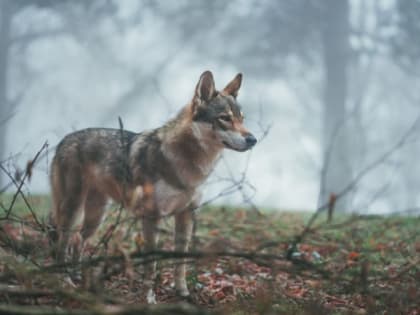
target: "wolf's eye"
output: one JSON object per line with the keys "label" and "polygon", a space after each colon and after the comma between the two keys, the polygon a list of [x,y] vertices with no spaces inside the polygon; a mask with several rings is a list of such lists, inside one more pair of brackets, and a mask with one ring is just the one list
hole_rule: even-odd
{"label": "wolf's eye", "polygon": [[231,120],[231,116],[227,115],[223,115],[218,117],[220,118],[218,119],[228,122],[232,121]]}

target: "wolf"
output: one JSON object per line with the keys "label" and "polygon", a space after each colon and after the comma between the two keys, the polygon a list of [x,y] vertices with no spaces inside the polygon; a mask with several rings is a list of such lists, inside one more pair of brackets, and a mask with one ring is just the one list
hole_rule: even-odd
{"label": "wolf", "polygon": [[[213,169],[224,148],[241,152],[251,149],[258,140],[243,126],[244,117],[237,99],[242,80],[241,72],[220,91],[216,90],[213,76],[210,71],[206,71],[200,76],[192,99],[175,117],[159,128],[138,133],[121,129],[89,128],[68,134],[58,145],[52,162],[50,176],[53,206],[50,216],[56,235],[56,257],[59,262],[64,262],[69,248],[69,240],[73,236],[75,221],[78,216],[83,216],[80,232],[82,252],[86,240],[93,235],[100,224],[106,203],[109,198],[138,215],[142,221],[142,232],[146,251],[155,250],[158,238],[158,225],[161,218],[170,215],[175,216],[175,251],[187,251],[192,232],[194,211],[200,205],[200,188]],[[186,266],[183,262],[176,266],[174,275],[176,292],[183,297],[189,296],[186,280]],[[154,262],[145,266],[145,280],[148,303],[156,303],[153,287],[157,264]]]}

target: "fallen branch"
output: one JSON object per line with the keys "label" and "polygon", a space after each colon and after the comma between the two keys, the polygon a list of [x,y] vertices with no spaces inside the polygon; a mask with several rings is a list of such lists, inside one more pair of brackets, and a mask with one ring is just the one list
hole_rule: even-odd
{"label": "fallen branch", "polygon": [[143,305],[121,306],[110,306],[98,305],[87,310],[79,309],[65,309],[54,307],[38,307],[30,306],[8,305],[0,305],[0,315],[143,315],[161,315],[172,314],[187,315],[216,314],[216,312],[211,312],[193,305],[184,303],[180,303],[178,304]]}

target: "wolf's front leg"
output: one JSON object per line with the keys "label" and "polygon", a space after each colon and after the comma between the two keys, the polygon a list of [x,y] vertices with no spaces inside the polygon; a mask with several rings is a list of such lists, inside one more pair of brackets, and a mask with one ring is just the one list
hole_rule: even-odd
{"label": "wolf's front leg", "polygon": [[[142,221],[143,231],[143,235],[145,242],[145,251],[151,251],[155,250],[158,240],[158,225],[159,221],[157,218],[149,217],[144,217]],[[154,291],[154,286],[156,275],[156,261],[152,261],[154,262],[148,263],[144,266],[145,274],[145,283],[147,291],[147,296],[146,296],[148,304],[156,304],[156,299]]]}
{"label": "wolf's front leg", "polygon": [[[191,238],[193,227],[193,219],[194,213],[190,208],[175,215],[175,250],[177,251],[186,252]],[[181,296],[185,297],[189,296],[189,292],[187,287],[186,278],[186,268],[185,259],[183,259],[182,262],[178,263],[175,268],[175,286],[177,293]]]}

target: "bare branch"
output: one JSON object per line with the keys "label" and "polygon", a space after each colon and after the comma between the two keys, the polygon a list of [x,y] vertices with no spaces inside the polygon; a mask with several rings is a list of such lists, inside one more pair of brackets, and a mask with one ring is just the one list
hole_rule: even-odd
{"label": "bare branch", "polygon": [[[384,162],[391,156],[399,149],[405,145],[418,126],[420,122],[420,113],[415,120],[397,142],[392,146],[384,153],[370,163],[358,173],[348,185],[338,193],[335,196],[335,200],[338,200],[354,189],[359,182],[368,174]],[[301,233],[295,237],[294,241],[292,241],[287,251],[287,258],[292,260],[292,255],[297,249],[297,244],[301,242],[308,232],[309,232],[312,225],[321,213],[328,209],[330,203],[328,202],[325,204],[320,206],[312,216]]]}
{"label": "bare branch", "polygon": [[70,34],[69,30],[65,28],[58,28],[56,29],[32,32],[24,34],[14,37],[11,38],[11,44],[16,45],[28,45],[32,42],[36,40],[49,38],[62,36]]}
{"label": "bare branch", "polygon": [[[43,225],[39,221],[35,213],[26,198],[22,192],[22,188],[26,180],[30,175],[29,167],[26,171],[25,174],[20,183],[21,184],[18,184],[10,173],[5,169],[3,165],[0,164],[0,169],[8,175],[9,177],[16,186],[17,190],[13,196],[11,203],[8,209],[4,218],[2,219],[5,219],[9,218],[15,203],[18,195],[21,195],[24,200],[34,219],[37,224],[41,227],[43,227]],[[42,152],[48,148],[48,144],[46,141],[41,148],[36,154],[34,158],[30,161],[33,166],[37,161]]]}

